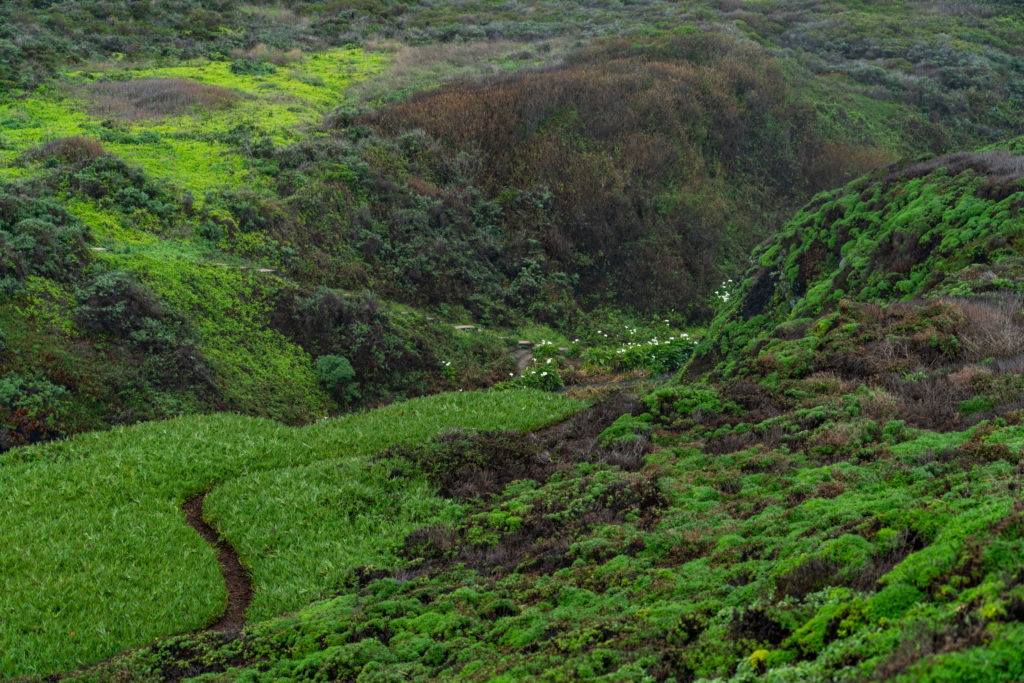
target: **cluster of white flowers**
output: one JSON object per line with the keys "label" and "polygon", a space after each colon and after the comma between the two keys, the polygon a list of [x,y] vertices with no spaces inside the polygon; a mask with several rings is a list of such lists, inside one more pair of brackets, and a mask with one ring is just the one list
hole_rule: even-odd
{"label": "cluster of white flowers", "polygon": [[525,369],[520,375],[516,376],[512,372],[510,375],[515,382],[524,381],[529,385],[531,380],[543,381],[551,375],[553,379],[547,382],[554,381],[558,383],[554,385],[550,385],[544,382],[543,386],[554,388],[556,386],[560,386],[561,382],[560,378],[556,380],[558,378],[557,371],[544,369],[543,366]]}
{"label": "cluster of white flowers", "polygon": [[731,296],[731,290],[733,286],[733,279],[729,279],[722,283],[719,288],[714,291],[714,296],[721,300],[724,303],[728,302]]}
{"label": "cluster of white flowers", "polygon": [[638,349],[649,349],[660,346],[669,345],[677,343],[688,343],[695,346],[698,342],[690,338],[688,334],[684,332],[677,337],[673,335],[666,339],[660,340],[656,337],[644,342],[630,342],[621,347],[617,351],[617,355],[622,355],[630,351]]}

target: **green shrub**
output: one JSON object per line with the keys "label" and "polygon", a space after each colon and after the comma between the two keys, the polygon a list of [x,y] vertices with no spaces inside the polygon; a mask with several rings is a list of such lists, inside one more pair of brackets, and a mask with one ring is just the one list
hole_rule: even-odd
{"label": "green shrub", "polygon": [[653,417],[650,413],[636,416],[627,413],[617,418],[615,422],[601,433],[597,438],[598,442],[606,448],[611,448],[635,441],[643,435],[648,434],[653,428],[651,421]]}
{"label": "green shrub", "polygon": [[697,413],[710,414],[718,414],[728,412],[736,412],[739,408],[733,402],[721,400],[716,390],[712,388],[685,386],[677,386],[654,391],[642,400],[654,415],[666,419],[677,416],[687,418]]}
{"label": "green shrub", "polygon": [[564,383],[557,369],[553,365],[533,368],[526,370],[522,374],[502,383],[495,385],[495,389],[501,390],[513,388],[523,388],[538,389],[548,391],[557,391],[564,387]]}
{"label": "green shrub", "polygon": [[976,413],[988,411],[993,408],[994,404],[991,398],[983,395],[977,395],[969,399],[960,402],[959,407],[959,411],[966,415],[971,415]]}
{"label": "green shrub", "polygon": [[342,356],[334,355],[325,355],[316,359],[315,366],[316,375],[331,393],[340,401],[344,403],[350,403],[356,401],[359,396],[357,383],[352,381],[355,376],[355,371],[348,359]]}
{"label": "green shrub", "polygon": [[39,275],[65,282],[79,273],[85,260],[85,242],[89,235],[88,229],[66,211],[64,207],[51,199],[41,199],[21,186],[0,185],[0,280],[9,278],[19,281],[30,275]]}
{"label": "green shrub", "polygon": [[10,373],[0,378],[0,411],[6,408],[9,412],[20,411],[30,416],[37,416],[47,414],[51,415],[61,412],[68,393],[64,387],[55,384],[44,378],[25,377],[17,373]]}
{"label": "green shrub", "polygon": [[182,320],[168,313],[156,294],[138,282],[130,273],[114,271],[99,275],[77,292],[80,305],[74,316],[74,321],[82,331],[110,340],[134,352],[145,354],[144,371],[147,380],[161,388],[188,388],[211,392],[214,383],[212,371]]}

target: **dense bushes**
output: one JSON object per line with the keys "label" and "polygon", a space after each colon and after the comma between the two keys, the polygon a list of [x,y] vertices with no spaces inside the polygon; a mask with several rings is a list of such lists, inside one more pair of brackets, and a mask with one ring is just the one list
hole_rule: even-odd
{"label": "dense bushes", "polygon": [[80,303],[73,318],[80,329],[96,337],[113,339],[142,355],[140,375],[164,388],[186,389],[201,395],[210,395],[214,389],[213,374],[195,343],[185,329],[185,322],[167,314],[153,293],[146,290],[130,274],[116,271],[101,274],[86,285],[78,294]]}
{"label": "dense bushes", "polygon": [[67,282],[81,272],[85,256],[85,243],[89,231],[60,204],[52,200],[40,198],[38,188],[9,186],[0,187],[0,293],[11,295],[18,282],[33,274]]}
{"label": "dense bushes", "polygon": [[[575,312],[569,291],[570,278],[548,261],[539,242],[511,235],[500,205],[477,187],[470,170],[476,162],[469,155],[447,151],[429,136],[416,132],[384,138],[371,134],[358,137],[350,128],[333,139],[301,144],[268,151],[279,168],[278,189],[286,198],[282,209],[267,207],[262,216],[281,215],[281,220],[253,224],[275,241],[294,246],[303,256],[290,263],[290,271],[302,281],[356,290],[370,284],[380,296],[428,306],[459,306],[477,319],[494,324],[506,323],[523,313],[542,320],[563,322]],[[233,216],[242,213],[232,206]]]}
{"label": "dense bushes", "polygon": [[438,362],[424,338],[415,339],[396,327],[376,296],[368,292],[351,298],[338,291],[322,288],[308,295],[290,292],[283,293],[271,320],[271,324],[297,342],[317,359],[316,368],[319,376],[340,401],[350,404],[359,394],[368,399],[385,397],[397,392],[422,393],[425,389],[431,372],[436,371]]}
{"label": "dense bushes", "polygon": [[[421,128],[443,140],[451,150],[480,150],[479,166],[470,167],[471,179],[497,202],[507,250],[516,251],[532,240],[541,245],[550,270],[567,272],[579,294],[592,303],[605,300],[646,310],[684,308],[695,317],[705,313],[708,294],[721,276],[721,263],[764,236],[773,227],[763,216],[818,189],[822,173],[809,174],[810,165],[822,163],[816,152],[826,141],[817,130],[814,112],[791,93],[780,68],[763,49],[717,34],[676,36],[643,46],[615,40],[574,55],[565,66],[481,84],[464,83],[420,96],[368,120],[390,135]],[[833,173],[845,178],[864,170],[857,160],[838,156],[825,162]]]}
{"label": "dense bushes", "polygon": [[661,39],[640,47],[615,40],[578,54],[565,66],[483,84],[459,84],[369,117],[343,110],[329,120],[332,136],[280,147],[255,126],[239,126],[224,138],[276,179],[279,201],[236,190],[220,192],[211,203],[230,215],[205,222],[201,232],[243,255],[284,266],[303,283],[353,289],[369,286],[383,296],[416,304],[457,306],[479,320],[497,325],[522,317],[565,326],[575,323],[581,302],[586,308],[605,303],[645,310],[679,309],[697,319],[709,313],[709,293],[719,281],[723,262],[732,259],[774,226],[763,215],[774,215],[819,187],[817,183],[847,177],[878,160],[849,142],[844,152],[822,158],[821,146],[831,144],[818,129],[814,112],[790,93],[780,68],[763,50],[719,34]]}
{"label": "dense bushes", "polygon": [[355,401],[358,397],[358,391],[356,387],[356,383],[351,381],[355,376],[355,371],[349,361],[344,356],[326,355],[316,359],[315,368],[317,376],[339,401],[347,404]]}

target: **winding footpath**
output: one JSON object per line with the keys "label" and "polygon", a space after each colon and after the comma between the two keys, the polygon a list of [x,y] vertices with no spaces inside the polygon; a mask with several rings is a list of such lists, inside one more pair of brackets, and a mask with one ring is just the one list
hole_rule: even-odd
{"label": "winding footpath", "polygon": [[236,551],[202,518],[205,493],[190,498],[182,505],[187,521],[216,551],[228,594],[226,611],[218,621],[208,627],[208,630],[232,633],[240,632],[245,623],[245,614],[253,596],[253,587],[250,575],[241,564]]}

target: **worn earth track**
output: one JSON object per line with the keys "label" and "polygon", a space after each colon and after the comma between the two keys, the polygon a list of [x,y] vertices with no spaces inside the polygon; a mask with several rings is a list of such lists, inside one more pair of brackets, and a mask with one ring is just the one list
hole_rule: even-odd
{"label": "worn earth track", "polygon": [[182,506],[188,522],[207,542],[217,550],[218,558],[228,593],[227,608],[222,617],[207,630],[231,633],[238,633],[245,624],[245,614],[253,596],[252,580],[248,572],[241,564],[236,551],[202,518],[205,493],[188,499]]}

